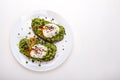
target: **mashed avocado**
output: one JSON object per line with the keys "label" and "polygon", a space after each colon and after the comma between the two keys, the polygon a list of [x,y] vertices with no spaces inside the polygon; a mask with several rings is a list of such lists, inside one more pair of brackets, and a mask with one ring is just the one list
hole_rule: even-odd
{"label": "mashed avocado", "polygon": [[43,30],[43,27],[48,24],[52,24],[53,23],[46,20],[39,18],[35,18],[32,20],[32,24],[31,22],[33,32],[39,37],[48,42],[56,42],[62,40],[64,38],[65,30],[63,26],[56,24],[59,28],[59,32],[55,34],[57,35],[50,37],[45,37],[42,30]]}
{"label": "mashed avocado", "polygon": [[[20,52],[25,55],[29,58],[33,59],[31,60],[36,60],[42,62],[44,62],[52,60],[55,56],[57,49],[57,47],[53,44],[39,40],[38,38],[31,37],[30,39],[24,38],[20,40],[19,45]],[[34,45],[37,45],[35,44],[40,44],[46,47],[47,47],[46,55],[41,58],[35,58],[30,55],[31,50]]]}

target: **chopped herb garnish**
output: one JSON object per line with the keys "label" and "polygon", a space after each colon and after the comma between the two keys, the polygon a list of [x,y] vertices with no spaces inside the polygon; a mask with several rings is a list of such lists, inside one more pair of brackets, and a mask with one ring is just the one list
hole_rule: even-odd
{"label": "chopped herb garnish", "polygon": [[17,34],[20,35],[20,33]]}
{"label": "chopped herb garnish", "polygon": [[52,22],[54,19],[55,18],[52,18]]}
{"label": "chopped herb garnish", "polygon": [[28,61],[26,61],[26,64],[28,64]]}
{"label": "chopped herb garnish", "polygon": [[28,28],[31,29],[31,27]]}
{"label": "chopped herb garnish", "polygon": [[31,33],[32,32],[27,33],[30,35]]}
{"label": "chopped herb garnish", "polygon": [[34,62],[34,60],[32,59],[33,64]]}
{"label": "chopped herb garnish", "polygon": [[57,35],[57,32],[54,33]]}
{"label": "chopped herb garnish", "polygon": [[64,34],[66,35],[66,31]]}
{"label": "chopped herb garnish", "polygon": [[53,19],[52,17],[51,22],[54,21],[54,17]]}
{"label": "chopped herb garnish", "polygon": [[35,34],[33,37],[35,38]]}
{"label": "chopped herb garnish", "polygon": [[25,38],[28,38],[28,36],[25,36]]}
{"label": "chopped herb garnish", "polygon": [[37,65],[40,66],[41,66],[41,64]]}

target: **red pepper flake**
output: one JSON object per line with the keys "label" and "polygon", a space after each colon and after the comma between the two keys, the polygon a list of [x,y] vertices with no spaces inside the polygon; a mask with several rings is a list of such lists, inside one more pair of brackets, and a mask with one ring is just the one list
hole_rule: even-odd
{"label": "red pepper flake", "polygon": [[31,49],[36,51],[34,52],[38,52],[36,53],[41,54],[41,52],[45,52],[47,51],[43,49],[39,49],[36,45],[34,48]]}
{"label": "red pepper flake", "polygon": [[44,26],[43,29],[46,29],[51,31],[54,30],[54,27],[50,26],[51,27],[48,26]]}

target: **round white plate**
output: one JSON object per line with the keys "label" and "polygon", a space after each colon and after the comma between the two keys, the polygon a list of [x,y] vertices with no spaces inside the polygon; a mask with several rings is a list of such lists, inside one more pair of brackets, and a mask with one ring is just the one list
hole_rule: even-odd
{"label": "round white plate", "polygon": [[[72,42],[73,42],[72,40],[73,38],[71,30],[69,25],[61,16],[54,12],[46,10],[42,10],[40,11],[36,11],[30,14],[25,15],[27,16],[23,16],[17,21],[16,25],[12,28],[10,36],[10,45],[12,52],[12,53],[18,62],[26,68],[34,71],[46,71],[54,69],[62,64],[68,57],[71,52],[72,46]],[[26,37],[30,38],[28,37],[34,36],[34,35],[31,29],[31,22],[33,18],[37,18],[35,17],[45,18],[43,19],[47,18],[47,20],[51,20],[52,18],[54,19],[53,22],[64,26],[66,33],[66,34],[63,40],[59,42],[55,43],[55,44],[57,47],[57,51],[55,57],[52,61],[40,63],[41,62],[36,61],[33,63],[30,58],[29,60],[26,56],[25,56],[19,52],[18,44],[20,40],[21,39]],[[30,32],[31,34],[28,33]],[[29,63],[26,63],[27,62]]]}

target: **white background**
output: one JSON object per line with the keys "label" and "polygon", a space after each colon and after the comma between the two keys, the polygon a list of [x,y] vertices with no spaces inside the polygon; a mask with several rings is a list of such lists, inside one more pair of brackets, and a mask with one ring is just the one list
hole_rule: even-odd
{"label": "white background", "polygon": [[[0,80],[120,80],[120,0],[0,0],[0,53]],[[28,13],[36,10],[40,10],[41,9],[45,9],[54,11],[58,13],[66,19],[69,24],[70,24],[73,31],[74,39],[73,43],[74,43],[73,49],[70,56],[64,64],[58,68],[54,70],[48,72],[44,72],[42,73],[30,71],[21,66],[15,59],[12,55],[9,45],[9,37],[10,31],[17,19],[25,13]]]}

